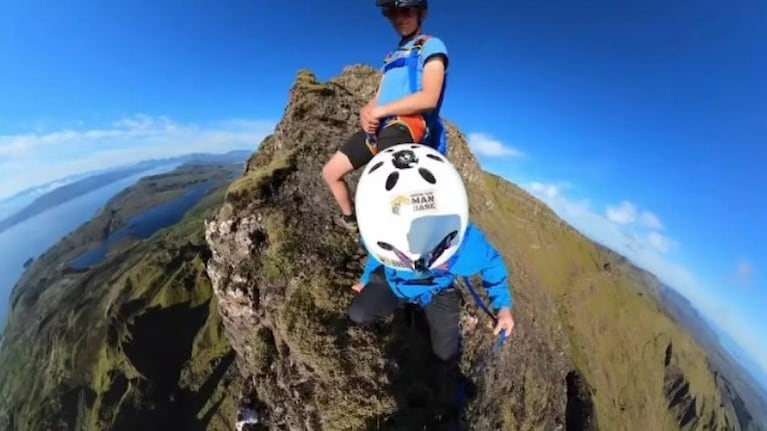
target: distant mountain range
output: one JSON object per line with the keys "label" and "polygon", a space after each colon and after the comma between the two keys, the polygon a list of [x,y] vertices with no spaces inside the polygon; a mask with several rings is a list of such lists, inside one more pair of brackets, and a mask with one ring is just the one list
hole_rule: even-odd
{"label": "distant mountain range", "polygon": [[224,164],[244,162],[253,152],[249,150],[238,150],[220,154],[206,153],[191,153],[186,155],[164,158],[149,159],[134,164],[73,175],[22,191],[11,197],[0,202],[0,204],[27,198],[39,194],[33,201],[4,219],[0,220],[0,233],[27,219],[72,199],[127,177],[146,171],[158,168],[164,165],[179,164]]}

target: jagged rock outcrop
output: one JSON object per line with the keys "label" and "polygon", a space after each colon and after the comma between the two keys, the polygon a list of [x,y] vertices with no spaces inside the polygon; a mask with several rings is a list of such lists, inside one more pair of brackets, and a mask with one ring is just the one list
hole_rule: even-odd
{"label": "jagged rock outcrop", "polygon": [[[274,430],[438,429],[429,422],[435,405],[429,365],[430,347],[418,313],[401,312],[367,328],[353,327],[345,316],[362,263],[358,245],[331,222],[338,209],[320,174],[323,163],[358,125],[357,111],[374,92],[378,73],[367,66],[351,66],[329,81],[319,83],[309,71],[299,72],[281,121],[252,156],[242,177],[233,183],[217,216],[206,222],[206,237],[213,255],[206,268],[219,302],[223,324],[237,355],[237,365],[247,386],[243,396],[258,404],[265,428]],[[450,158],[465,179],[469,192],[472,217],[504,255],[512,280],[517,327],[509,343],[476,381],[476,397],[467,404],[467,421],[473,430],[564,430],[681,429],[677,408],[665,402],[663,352],[670,339],[683,350],[682,372],[695,371],[688,391],[707,401],[696,416],[705,419],[708,429],[727,430],[721,415],[709,420],[711,410],[720,399],[700,348],[661,311],[661,307],[645,292],[646,275],[615,254],[589,241],[522,189],[481,170],[462,133],[449,122]],[[467,296],[463,311],[464,351],[462,368],[467,371],[489,350],[494,337],[485,327],[487,321]],[[360,172],[347,178],[353,192]]]}
{"label": "jagged rock outcrop", "polygon": [[[282,120],[254,154],[243,177],[234,183],[218,216],[207,223],[206,233],[213,255],[207,269],[219,299],[222,318],[238,356],[238,364],[254,385],[255,396],[266,405],[274,430],[282,423],[291,429],[321,430],[363,429],[367,426],[383,426],[387,418],[402,427],[419,422],[421,403],[429,403],[429,388],[417,378],[426,370],[430,349],[423,335],[396,321],[369,329],[350,327],[345,313],[353,293],[349,290],[362,268],[357,244],[332,224],[332,217],[339,211],[321,176],[321,167],[339,144],[358,127],[357,110],[375,89],[375,70],[359,66],[346,68],[341,77],[319,84],[308,71],[299,73]],[[536,322],[527,296],[516,290],[520,322],[510,347],[505,348],[481,381],[471,420],[482,430],[506,424],[535,424],[549,430],[563,428],[567,409],[566,375],[572,368],[562,347],[566,343],[556,330]],[[468,184],[474,213],[495,208],[482,173],[462,135],[451,123],[449,128],[450,156]],[[467,330],[466,368],[490,347],[493,335],[480,326],[486,323],[470,303],[466,306],[467,321],[478,318],[483,323]],[[349,181],[353,189],[358,177],[354,174]],[[515,291],[521,279],[515,275]]]}
{"label": "jagged rock outcrop", "polygon": [[[728,418],[716,409],[700,405],[699,401],[690,389],[690,384],[683,371],[678,364],[678,360],[673,350],[673,343],[668,343],[664,359],[664,394],[668,403],[668,407],[673,413],[677,421],[680,430],[685,431],[701,429],[714,429],[733,430],[738,429],[730,424]],[[718,416],[722,416],[724,423],[722,428],[716,428],[719,423]]]}

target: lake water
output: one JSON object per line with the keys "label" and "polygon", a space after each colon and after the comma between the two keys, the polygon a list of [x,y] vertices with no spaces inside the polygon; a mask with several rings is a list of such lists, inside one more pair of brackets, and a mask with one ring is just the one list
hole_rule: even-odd
{"label": "lake water", "polygon": [[85,269],[101,262],[112,245],[124,238],[129,237],[139,239],[146,239],[158,230],[178,223],[187,211],[200,201],[205,194],[216,184],[212,181],[206,181],[194,185],[185,191],[181,196],[153,207],[142,213],[128,220],[125,226],[115,231],[102,243],[97,247],[86,251],[73,260],[71,267],[75,269]]}
{"label": "lake water", "polygon": [[10,228],[0,234],[0,327],[4,326],[9,306],[10,292],[24,271],[23,264],[31,257],[36,257],[47,250],[67,234],[92,218],[111,198],[143,177],[163,173],[178,167],[182,163],[176,162],[136,174],[92,191],[77,198],[52,208]]}

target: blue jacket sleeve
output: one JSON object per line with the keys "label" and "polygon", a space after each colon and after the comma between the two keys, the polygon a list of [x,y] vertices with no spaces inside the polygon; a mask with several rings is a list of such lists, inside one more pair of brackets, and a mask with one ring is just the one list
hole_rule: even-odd
{"label": "blue jacket sleeve", "polygon": [[470,248],[465,251],[472,254],[472,260],[476,265],[475,270],[481,274],[483,288],[486,290],[491,301],[492,308],[496,311],[504,307],[512,308],[513,304],[511,291],[509,286],[507,269],[502,256],[498,252],[492,244],[488,242],[483,233],[477,228],[472,225],[471,239],[469,244]]}
{"label": "blue jacket sleeve", "polygon": [[383,264],[377,260],[372,254],[368,253],[362,275],[360,277],[360,282],[364,285],[368,283],[370,278],[371,273],[379,266]]}

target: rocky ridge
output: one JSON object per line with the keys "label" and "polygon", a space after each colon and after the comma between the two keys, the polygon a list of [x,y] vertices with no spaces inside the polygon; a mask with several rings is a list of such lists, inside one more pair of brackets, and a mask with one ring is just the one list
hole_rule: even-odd
{"label": "rocky ridge", "polygon": [[[363,261],[357,243],[336,228],[331,219],[339,211],[320,175],[322,166],[342,141],[358,127],[357,111],[373,93],[379,75],[372,68],[357,65],[345,68],[340,75],[321,83],[310,71],[299,71],[281,121],[249,160],[245,173],[228,188],[226,200],[216,216],[206,221],[205,233],[212,255],[206,269],[218,298],[223,327],[237,353],[236,364],[247,386],[243,396],[260,407],[264,427],[275,430],[421,429],[429,426],[434,406],[428,376],[429,344],[417,312],[405,311],[365,329],[351,326],[345,314]],[[721,402],[703,352],[645,292],[652,291],[655,278],[631,266],[626,260],[586,239],[522,189],[481,170],[462,133],[449,121],[450,159],[458,167],[469,189],[472,217],[504,255],[511,275],[517,326],[510,342],[477,381],[476,397],[468,404],[467,418],[473,429],[619,430],[626,429],[738,429],[716,406]],[[464,353],[462,367],[467,371],[492,345],[492,334],[484,328],[486,319],[468,299],[463,309]],[[680,375],[698,401],[680,408],[674,388]],[[674,378],[664,378],[664,357],[673,339]],[[348,179],[353,194],[359,171]]]}

